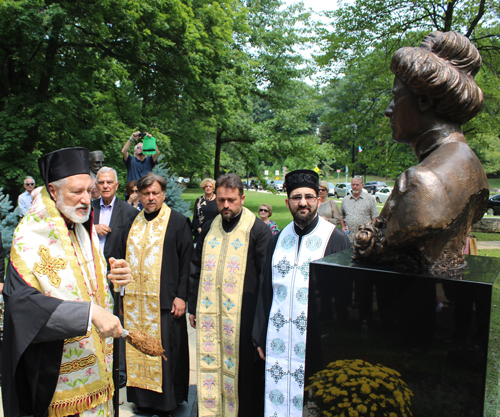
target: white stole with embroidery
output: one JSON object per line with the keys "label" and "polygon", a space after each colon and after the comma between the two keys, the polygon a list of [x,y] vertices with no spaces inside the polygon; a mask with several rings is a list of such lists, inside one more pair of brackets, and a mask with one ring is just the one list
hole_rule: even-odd
{"label": "white stole with embroidery", "polygon": [[265,404],[265,417],[302,416],[307,325],[309,286],[309,262],[323,257],[328,243],[335,226],[320,217],[317,225],[309,234],[302,237],[300,247],[298,248],[299,236],[295,233],[293,221],[280,233],[272,261],[272,276],[273,298],[267,334],[266,351]]}

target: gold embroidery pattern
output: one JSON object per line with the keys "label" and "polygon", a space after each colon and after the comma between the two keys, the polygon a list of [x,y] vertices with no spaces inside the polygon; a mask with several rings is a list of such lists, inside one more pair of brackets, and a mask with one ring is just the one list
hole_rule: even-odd
{"label": "gold embroidery pattern", "polygon": [[197,329],[198,402],[199,416],[237,417],[239,411],[238,390],[240,331],[242,299],[250,238],[250,233],[257,217],[244,207],[241,219],[233,231],[226,233],[223,229],[220,215],[215,218],[206,237],[202,252],[202,268],[199,287],[196,317],[198,322]]}
{"label": "gold embroidery pattern", "polygon": [[97,357],[93,354],[84,358],[69,362],[62,364],[60,370],[60,374],[66,374],[78,371],[86,368],[89,366],[93,366],[97,361]]}
{"label": "gold embroidery pattern", "polygon": [[65,345],[68,344],[81,341],[82,340],[86,338],[90,337],[91,333],[89,332],[88,332],[83,336],[81,336],[68,339],[65,339],[64,342]]}
{"label": "gold embroidery pattern", "polygon": [[[129,330],[142,330],[154,337],[161,342],[160,282],[164,240],[172,210],[164,204],[155,220],[146,221],[143,211],[136,217],[131,227],[127,241],[126,259],[130,265],[132,273],[132,281],[127,287],[126,295],[124,299],[124,313],[125,327]],[[162,358],[145,355],[127,344],[126,349],[127,377],[127,386],[136,387],[162,393]]]}
{"label": "gold embroidery pattern", "polygon": [[58,271],[66,268],[68,262],[64,259],[59,256],[54,258],[50,256],[50,250],[44,246],[40,246],[38,253],[41,258],[41,263],[35,263],[33,270],[37,273],[42,275],[46,275],[49,279],[50,283],[57,288],[59,288],[61,281],[60,277],[57,274]]}

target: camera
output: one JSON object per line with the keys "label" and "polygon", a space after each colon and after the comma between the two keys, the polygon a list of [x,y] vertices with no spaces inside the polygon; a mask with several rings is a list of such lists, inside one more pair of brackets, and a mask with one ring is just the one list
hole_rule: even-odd
{"label": "camera", "polygon": [[145,137],[146,135],[146,133],[142,133],[142,132],[138,134],[139,138],[141,138],[141,139]]}

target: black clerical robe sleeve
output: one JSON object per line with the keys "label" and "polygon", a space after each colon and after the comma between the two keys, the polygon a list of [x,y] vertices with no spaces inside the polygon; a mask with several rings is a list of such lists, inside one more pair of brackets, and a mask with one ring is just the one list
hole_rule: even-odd
{"label": "black clerical robe sleeve", "polygon": [[278,240],[279,234],[272,237],[267,246],[262,267],[261,276],[261,282],[257,304],[252,335],[253,341],[255,347],[261,347],[265,353],[265,344],[268,324],[268,320],[271,308],[273,296],[272,283],[272,260],[275,248]]}
{"label": "black clerical robe sleeve", "polygon": [[200,226],[200,224],[198,216],[198,206],[202,197],[203,196],[201,196],[197,198],[194,205],[193,214],[192,226],[194,231],[198,231],[197,230]]}
{"label": "black clerical robe sleeve", "polygon": [[191,258],[189,274],[189,285],[188,306],[188,310],[189,314],[195,315],[196,311],[198,295],[199,282],[201,273],[201,263],[202,251],[205,239],[210,229],[212,222],[212,220],[203,225],[198,241]]}
{"label": "black clerical robe sleeve", "polygon": [[51,400],[57,384],[65,338],[86,335],[89,318],[90,303],[66,301],[44,295],[36,289],[30,286],[22,279],[13,266],[9,263],[4,287],[5,309],[2,363],[3,375],[2,394],[5,415],[44,415]]}
{"label": "black clerical robe sleeve", "polygon": [[351,244],[347,236],[340,228],[336,227],[333,232],[327,245],[324,256],[326,256],[351,248]]}
{"label": "black clerical robe sleeve", "polygon": [[187,217],[182,227],[177,230],[177,253],[179,261],[179,275],[178,284],[175,296],[185,301],[188,299],[188,286],[190,266],[190,262],[193,250],[192,232],[190,220]]}
{"label": "black clerical robe sleeve", "polygon": [[255,262],[256,274],[258,278],[260,278],[262,271],[267,250],[270,241],[273,237],[271,230],[268,225],[267,225],[261,220],[257,218],[255,222],[256,222],[252,230],[252,237],[255,242],[254,258]]}

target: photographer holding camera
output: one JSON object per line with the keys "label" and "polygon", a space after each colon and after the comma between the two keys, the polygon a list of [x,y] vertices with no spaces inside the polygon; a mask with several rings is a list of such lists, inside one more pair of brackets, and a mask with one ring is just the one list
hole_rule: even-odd
{"label": "photographer holding camera", "polygon": [[123,156],[123,161],[127,168],[127,183],[133,180],[138,180],[148,173],[151,172],[157,161],[159,154],[158,146],[156,146],[156,154],[147,157],[143,152],[143,142],[138,142],[134,148],[134,157],[130,157],[128,152],[132,144],[135,140],[139,140],[145,137],[152,137],[152,135],[148,133],[142,133],[138,131],[133,133],[131,137],[127,140],[122,149],[121,152]]}

